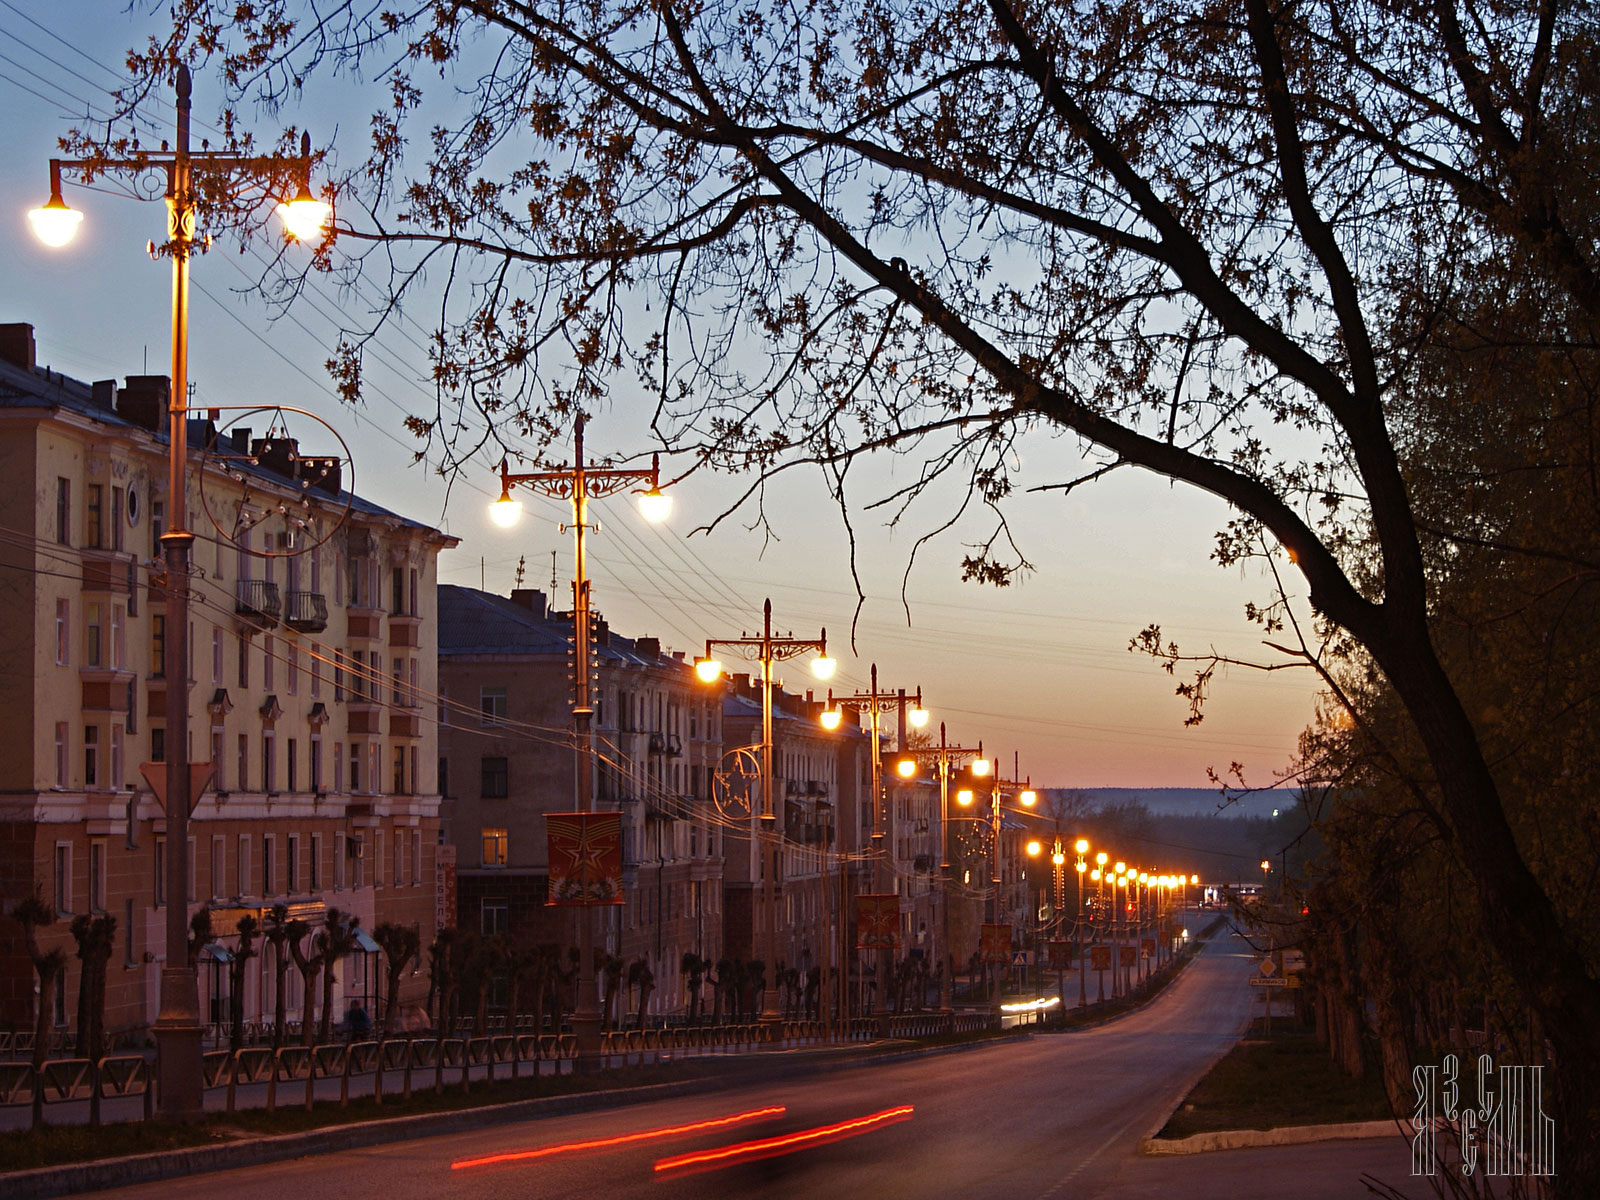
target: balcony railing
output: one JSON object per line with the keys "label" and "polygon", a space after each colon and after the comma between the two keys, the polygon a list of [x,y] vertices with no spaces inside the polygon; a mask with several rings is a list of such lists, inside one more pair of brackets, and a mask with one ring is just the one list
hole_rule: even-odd
{"label": "balcony railing", "polygon": [[288,608],[284,620],[290,627],[300,632],[315,633],[326,629],[328,621],[328,606],[325,594],[308,591],[290,591],[288,595]]}
{"label": "balcony railing", "polygon": [[276,622],[282,611],[282,599],[278,586],[270,581],[243,579],[236,582],[236,613],[260,622]]}

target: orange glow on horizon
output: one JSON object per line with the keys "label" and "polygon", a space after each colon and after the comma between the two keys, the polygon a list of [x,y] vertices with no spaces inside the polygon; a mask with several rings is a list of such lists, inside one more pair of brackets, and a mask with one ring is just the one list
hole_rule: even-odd
{"label": "orange glow on horizon", "polygon": [[776,1119],[788,1112],[785,1105],[766,1107],[694,1123],[577,1142],[557,1144],[528,1150],[510,1152],[456,1161],[451,1164],[452,1170],[530,1160],[566,1153],[572,1153],[680,1136],[762,1120]]}
{"label": "orange glow on horizon", "polygon": [[902,1105],[863,1117],[778,1136],[750,1141],[713,1149],[686,1153],[657,1161],[653,1168],[657,1173],[684,1168],[727,1165],[734,1160],[778,1154],[867,1132],[874,1128],[910,1119],[914,1106]]}

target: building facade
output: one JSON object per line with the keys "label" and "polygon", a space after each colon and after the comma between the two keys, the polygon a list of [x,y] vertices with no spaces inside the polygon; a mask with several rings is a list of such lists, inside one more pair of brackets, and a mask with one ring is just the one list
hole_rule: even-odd
{"label": "building facade", "polygon": [[[455,540],[343,491],[339,459],[308,456],[283,430],[218,432],[210,420],[189,421],[187,527],[195,533],[189,628],[169,629],[160,536],[170,523],[166,512],[168,380],[138,376],[86,385],[37,366],[31,326],[0,326],[0,562],[10,602],[0,607],[0,655],[7,677],[8,720],[0,724],[0,909],[37,892],[57,915],[40,940],[73,954],[68,925],[76,913],[116,918],[116,949],[108,969],[106,1029],[135,1035],[155,1018],[168,903],[213,911],[214,936],[199,965],[202,1012],[218,1020],[227,1012],[232,936],[237,917],[283,904],[315,926],[330,907],[358,917],[365,932],[384,922],[416,926],[424,945],[432,937],[438,807],[436,729],[425,713],[436,688],[436,559]],[[196,799],[188,830],[189,895],[167,896],[165,818],[140,765],[164,763],[172,752],[212,765],[210,783]],[[32,1021],[33,975],[16,922],[0,920],[0,1022],[21,1027]],[[165,737],[166,638],[188,638],[189,745],[174,748]],[[336,1001],[377,999],[379,958],[369,936],[337,973]],[[272,1012],[273,952],[265,948],[242,977],[247,1020]],[[65,1026],[76,1002],[76,970],[69,966],[56,998],[56,1024]],[[290,1012],[299,1012],[298,973],[291,972]]]}
{"label": "building facade", "polygon": [[[510,598],[448,585],[440,589],[442,687],[440,761],[447,840],[456,847],[459,925],[485,935],[502,934],[514,944],[578,944],[573,910],[548,907],[549,869],[544,815],[578,810],[571,712],[572,614],[551,611],[543,592],[519,588]],[[677,1014],[688,1005],[682,963],[687,952],[714,962],[723,955],[723,827],[714,817],[711,788],[723,741],[719,695],[700,685],[682,653],[664,652],[658,638],[624,638],[598,619],[593,633],[595,704],[590,807],[622,813],[623,905],[600,908],[596,946],[628,967],[640,963],[655,980],[646,1016]]]}

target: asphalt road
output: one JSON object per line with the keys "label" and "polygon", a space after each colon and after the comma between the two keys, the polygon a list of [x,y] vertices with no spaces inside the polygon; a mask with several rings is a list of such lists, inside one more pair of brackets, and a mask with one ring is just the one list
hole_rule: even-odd
{"label": "asphalt road", "polygon": [[[282,1200],[353,1194],[393,1200],[428,1200],[441,1194],[478,1200],[513,1196],[612,1199],[627,1196],[704,1200],[706,1195],[919,1198],[950,1196],[1012,1200],[1108,1200],[1176,1193],[1192,1199],[1295,1196],[1297,1200],[1362,1196],[1361,1175],[1370,1171],[1395,1184],[1411,1184],[1405,1146],[1399,1138],[1157,1159],[1136,1157],[1137,1139],[1152,1131],[1205,1069],[1235,1041],[1254,997],[1245,981],[1253,963],[1224,938],[1196,961],[1177,984],[1147,1009],[1102,1028],[799,1078],[602,1112],[547,1119],[131,1188],[113,1194],[164,1200]],[[799,1135],[790,1145],[755,1146],[722,1158],[660,1169],[669,1158]],[[688,1130],[679,1127],[781,1107],[728,1126]],[[461,1168],[464,1159],[521,1154],[531,1156]]]}

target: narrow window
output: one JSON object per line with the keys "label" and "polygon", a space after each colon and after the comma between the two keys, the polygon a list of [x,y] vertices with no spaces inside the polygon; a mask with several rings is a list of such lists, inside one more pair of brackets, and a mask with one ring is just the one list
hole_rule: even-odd
{"label": "narrow window", "polygon": [[71,482],[68,478],[58,477],[56,503],[56,542],[62,545],[71,545]]}
{"label": "narrow window", "polygon": [[57,665],[68,665],[70,660],[70,600],[62,598],[56,601],[55,630],[55,661]]}
{"label": "narrow window", "polygon": [[86,535],[84,544],[88,547],[99,548],[103,547],[103,486],[99,484],[91,484],[86,486]]}

